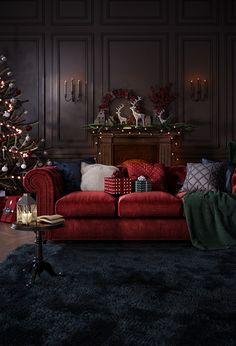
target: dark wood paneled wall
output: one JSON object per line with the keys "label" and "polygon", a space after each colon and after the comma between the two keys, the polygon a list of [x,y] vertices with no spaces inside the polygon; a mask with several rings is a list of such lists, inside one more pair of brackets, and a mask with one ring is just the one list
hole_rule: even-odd
{"label": "dark wood paneled wall", "polygon": [[[0,0],[0,53],[7,55],[19,87],[23,92],[23,98],[31,100],[26,106],[29,111],[29,120],[39,122],[34,129],[35,135],[46,138],[45,147],[51,156],[57,158],[73,158],[95,153],[91,136],[87,132],[85,125],[95,118],[102,95],[114,88],[129,88],[145,98],[145,104],[148,114],[152,111],[147,97],[151,85],[156,84],[161,86],[170,81],[174,83],[174,88],[178,93],[178,99],[173,108],[177,120],[195,124],[196,128],[193,132],[184,136],[183,147],[185,161],[197,160],[203,157],[225,159],[227,142],[236,139],[236,123],[235,119],[236,104],[236,0],[64,0]],[[81,81],[81,100],[76,103],[64,102],[64,80],[73,78]],[[197,102],[191,99],[189,80],[199,78],[208,80],[208,96],[206,100]]]}

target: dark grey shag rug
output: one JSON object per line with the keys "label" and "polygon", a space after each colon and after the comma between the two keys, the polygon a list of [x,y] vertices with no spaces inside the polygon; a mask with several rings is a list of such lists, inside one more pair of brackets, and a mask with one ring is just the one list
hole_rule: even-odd
{"label": "dark grey shag rug", "polygon": [[205,345],[224,346],[236,345],[236,250],[199,251],[186,242],[70,242],[65,244],[48,242],[44,247],[45,258],[52,264],[55,270],[61,270],[67,275],[63,277],[50,277],[44,272],[32,288],[25,287],[25,277],[21,270],[27,261],[32,258],[34,251],[33,245],[25,245],[15,250],[0,266],[0,345],[14,346],[21,345],[61,345],[116,346],[120,345],[143,346]]}

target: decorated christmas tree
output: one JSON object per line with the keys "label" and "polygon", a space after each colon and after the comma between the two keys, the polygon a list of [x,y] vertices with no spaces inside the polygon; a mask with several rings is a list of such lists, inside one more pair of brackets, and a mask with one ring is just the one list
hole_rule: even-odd
{"label": "decorated christmas tree", "polygon": [[42,162],[37,156],[36,152],[43,140],[37,140],[29,134],[32,128],[35,123],[27,122],[27,112],[23,106],[23,104],[29,100],[21,100],[21,92],[17,87],[13,78],[12,80],[12,74],[7,64],[7,59],[4,55],[0,55],[0,190],[7,190],[8,193],[12,193],[22,191],[23,187],[22,183],[24,174],[29,170],[36,166],[42,166]]}

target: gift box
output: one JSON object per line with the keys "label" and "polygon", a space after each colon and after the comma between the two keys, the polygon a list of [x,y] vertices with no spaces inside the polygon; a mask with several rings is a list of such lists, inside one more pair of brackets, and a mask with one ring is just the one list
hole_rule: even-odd
{"label": "gift box", "polygon": [[118,195],[128,194],[132,192],[132,183],[130,179],[129,178],[121,177],[107,177],[105,178],[104,179],[104,191],[111,194]]}
{"label": "gift box", "polygon": [[18,195],[16,196],[8,196],[1,216],[1,222],[7,222],[12,223],[16,221],[16,209],[17,205],[16,204],[19,199],[21,196],[22,195]]}
{"label": "gift box", "polygon": [[135,183],[135,192],[147,192],[152,191],[152,184],[150,180],[136,180]]}

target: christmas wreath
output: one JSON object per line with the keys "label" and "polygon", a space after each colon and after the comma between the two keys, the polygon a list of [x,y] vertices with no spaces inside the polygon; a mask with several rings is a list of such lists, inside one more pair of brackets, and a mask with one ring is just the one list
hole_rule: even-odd
{"label": "christmas wreath", "polygon": [[[129,125],[133,125],[135,122],[130,108],[132,104],[135,100],[136,96],[132,90],[124,89],[115,89],[108,93],[103,96],[101,104],[99,106],[99,112],[94,124],[103,124],[107,126],[122,126],[122,124]],[[141,112],[142,109],[140,99],[135,106],[136,112]],[[122,110],[122,115],[120,114]]]}

